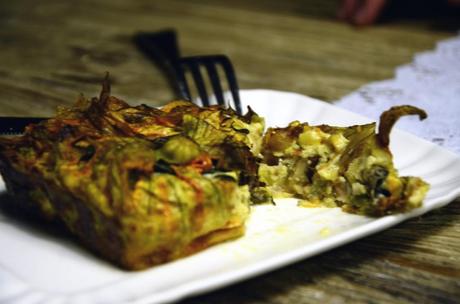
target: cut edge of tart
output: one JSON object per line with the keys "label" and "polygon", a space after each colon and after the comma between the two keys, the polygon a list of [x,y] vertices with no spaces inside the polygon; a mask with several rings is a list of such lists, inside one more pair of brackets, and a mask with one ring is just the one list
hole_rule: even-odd
{"label": "cut edge of tart", "polygon": [[265,183],[274,197],[286,197],[293,196],[300,199],[300,205],[311,207],[340,207],[347,212],[373,216],[378,216],[411,210],[420,206],[429,188],[428,184],[418,177],[400,177],[393,163],[393,158],[389,148],[389,135],[394,124],[402,115],[418,115],[422,120],[427,116],[423,110],[410,106],[400,106],[389,109],[381,115],[378,131],[375,123],[345,127],[336,127],[325,125],[311,126],[307,123],[293,122],[286,128],[269,128],[264,136],[263,145],[264,163],[258,168],[261,181]]}

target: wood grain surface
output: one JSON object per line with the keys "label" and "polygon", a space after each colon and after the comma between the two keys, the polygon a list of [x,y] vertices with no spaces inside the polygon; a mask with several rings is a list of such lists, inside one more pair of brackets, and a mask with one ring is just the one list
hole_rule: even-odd
{"label": "wood grain surface", "polygon": [[[54,114],[56,106],[72,104],[79,94],[94,96],[98,93],[104,73],[110,71],[114,94],[133,104],[161,105],[174,97],[164,77],[157,68],[140,53],[131,40],[136,31],[154,31],[167,28],[177,28],[183,55],[222,53],[228,55],[234,63],[241,89],[262,88],[292,91],[328,101],[333,101],[369,82],[393,77],[395,66],[410,62],[414,53],[434,48],[436,41],[453,36],[457,24],[442,18],[408,19],[388,19],[386,23],[366,28],[356,28],[336,20],[337,1],[307,0],[280,1],[274,0],[244,1],[205,0],[201,1],[174,0],[164,1],[87,0],[77,1],[46,0],[42,1],[15,0],[0,2],[0,115],[26,115],[45,116]],[[460,299],[460,200],[456,200],[446,207],[388,230],[318,256],[214,292],[185,300],[185,303],[458,303]]]}

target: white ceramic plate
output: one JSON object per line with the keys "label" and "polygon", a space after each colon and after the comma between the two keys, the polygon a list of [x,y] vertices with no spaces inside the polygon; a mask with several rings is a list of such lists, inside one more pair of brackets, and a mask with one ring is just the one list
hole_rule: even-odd
{"label": "white ceramic plate", "polygon": [[[283,266],[306,258],[385,229],[407,219],[424,213],[447,204],[460,194],[460,157],[433,144],[394,129],[391,146],[400,174],[421,176],[431,184],[431,189],[422,207],[409,213],[375,219],[342,213],[339,209],[309,209],[297,207],[295,200],[278,201],[277,206],[255,206],[247,225],[247,234],[240,239],[215,246],[192,256],[144,271],[134,272],[123,271],[81,249],[78,244],[41,231],[0,213],[0,303],[7,303],[152,303],[172,302],[184,297],[209,291]],[[295,119],[315,124],[325,123],[342,126],[369,122],[368,119],[325,103],[297,94],[263,90],[251,90],[241,92],[244,104],[249,105],[258,113],[265,117],[268,126],[283,126]],[[421,127],[424,123],[413,120]]]}

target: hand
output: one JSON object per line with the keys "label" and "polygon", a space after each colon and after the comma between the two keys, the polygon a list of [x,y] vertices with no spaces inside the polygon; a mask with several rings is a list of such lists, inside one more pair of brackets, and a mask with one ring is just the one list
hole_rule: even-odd
{"label": "hand", "polygon": [[340,19],[351,23],[357,25],[369,25],[376,22],[382,11],[388,1],[386,0],[341,0],[341,5],[339,9],[338,16]]}

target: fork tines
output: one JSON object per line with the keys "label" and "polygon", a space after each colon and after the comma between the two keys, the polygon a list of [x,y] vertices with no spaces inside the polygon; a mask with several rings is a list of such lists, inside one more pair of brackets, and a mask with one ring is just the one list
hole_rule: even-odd
{"label": "fork tines", "polygon": [[[238,90],[239,90],[233,67],[229,58],[224,55],[206,55],[202,56],[193,56],[180,58],[179,60],[184,73],[189,71],[192,77],[196,87],[196,90],[203,106],[207,106],[211,104],[211,101],[207,92],[205,79],[202,74],[202,70],[206,70],[211,87],[210,89],[213,93],[215,99],[219,105],[231,107],[238,113],[242,115],[242,112]],[[232,97],[232,101],[229,100],[228,95],[224,94],[223,88],[217,69],[220,66],[224,72],[228,87]],[[201,69],[202,66],[205,69]]]}

